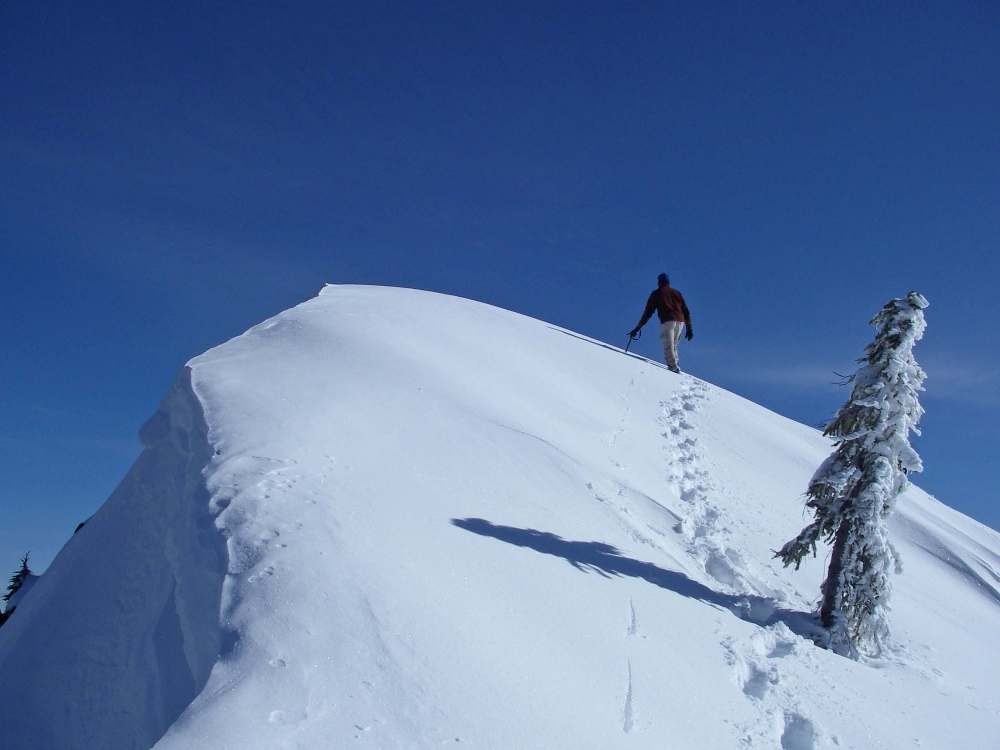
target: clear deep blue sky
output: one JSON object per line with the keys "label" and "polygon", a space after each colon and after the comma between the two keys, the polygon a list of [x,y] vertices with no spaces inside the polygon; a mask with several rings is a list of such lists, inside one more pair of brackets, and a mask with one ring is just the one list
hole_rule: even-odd
{"label": "clear deep blue sky", "polygon": [[[928,467],[918,483],[963,512],[1000,528],[995,472],[1000,411],[1000,361],[995,342],[1000,204],[1000,9],[996,2],[764,3],[371,3],[89,3],[37,1],[0,6],[0,287],[4,328],[0,434],[0,571],[27,548],[43,568],[79,522],[103,502],[139,451],[136,433],[187,358],[314,294],[324,282],[406,285],[477,298],[622,345],[661,269],[669,272],[690,303],[697,337],[682,348],[682,367],[802,422],[822,423],[847,395],[832,374],[850,371],[872,334],[866,323],[887,299],[917,288],[931,300],[928,334],[916,351],[928,374],[924,437],[915,442]],[[654,327],[648,327],[638,351],[658,356]]]}

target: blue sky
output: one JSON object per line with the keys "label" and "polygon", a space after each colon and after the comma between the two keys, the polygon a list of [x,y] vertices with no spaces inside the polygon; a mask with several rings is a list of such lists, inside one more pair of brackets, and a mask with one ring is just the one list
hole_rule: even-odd
{"label": "blue sky", "polygon": [[[928,468],[917,482],[952,506],[1000,528],[993,475],[1000,413],[1000,359],[992,339],[1000,216],[1000,7],[990,2],[820,4],[524,3],[103,3],[39,2],[0,7],[0,300],[7,333],[2,372],[0,570],[28,548],[42,568],[80,521],[101,504],[139,451],[136,432],[187,359],[335,282],[404,285],[474,297],[622,344],[660,270],[668,271],[690,303],[697,337],[681,351],[682,367],[809,425],[825,421],[847,395],[832,373],[850,371],[872,334],[866,322],[888,298],[916,288],[930,299],[928,334],[916,352],[929,374],[924,437],[915,442]],[[652,327],[637,348],[658,354]]]}

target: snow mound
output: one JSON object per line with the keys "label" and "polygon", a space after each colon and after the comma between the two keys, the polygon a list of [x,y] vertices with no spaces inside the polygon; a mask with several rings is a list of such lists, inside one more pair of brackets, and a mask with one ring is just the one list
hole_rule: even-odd
{"label": "snow mound", "polygon": [[328,285],[319,296],[192,360],[142,434],[146,449],[110,500],[65,547],[0,631],[0,723],[6,748],[408,748],[863,748],[1000,746],[1000,576],[1000,536],[913,488],[899,499],[892,534],[905,568],[894,580],[894,653],[877,661],[854,662],[815,647],[809,638],[824,560],[809,560],[798,573],[780,568],[771,553],[802,526],[802,491],[831,446],[820,434],[709,384],[555,326],[471,301],[414,290]]}

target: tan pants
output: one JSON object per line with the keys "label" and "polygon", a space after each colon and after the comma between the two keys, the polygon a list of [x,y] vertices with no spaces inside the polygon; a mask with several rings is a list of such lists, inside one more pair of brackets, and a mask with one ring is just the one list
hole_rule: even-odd
{"label": "tan pants", "polygon": [[684,329],[684,323],[680,321],[666,321],[661,324],[660,338],[663,344],[665,360],[668,367],[672,369],[679,369],[679,360],[677,350],[677,345]]}

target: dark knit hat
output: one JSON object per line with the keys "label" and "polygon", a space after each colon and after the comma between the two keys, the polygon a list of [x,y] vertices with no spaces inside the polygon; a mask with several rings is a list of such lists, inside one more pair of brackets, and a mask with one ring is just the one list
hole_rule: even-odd
{"label": "dark knit hat", "polygon": [[665,273],[660,273],[657,278],[658,283],[661,285],[669,285],[669,276]]}

